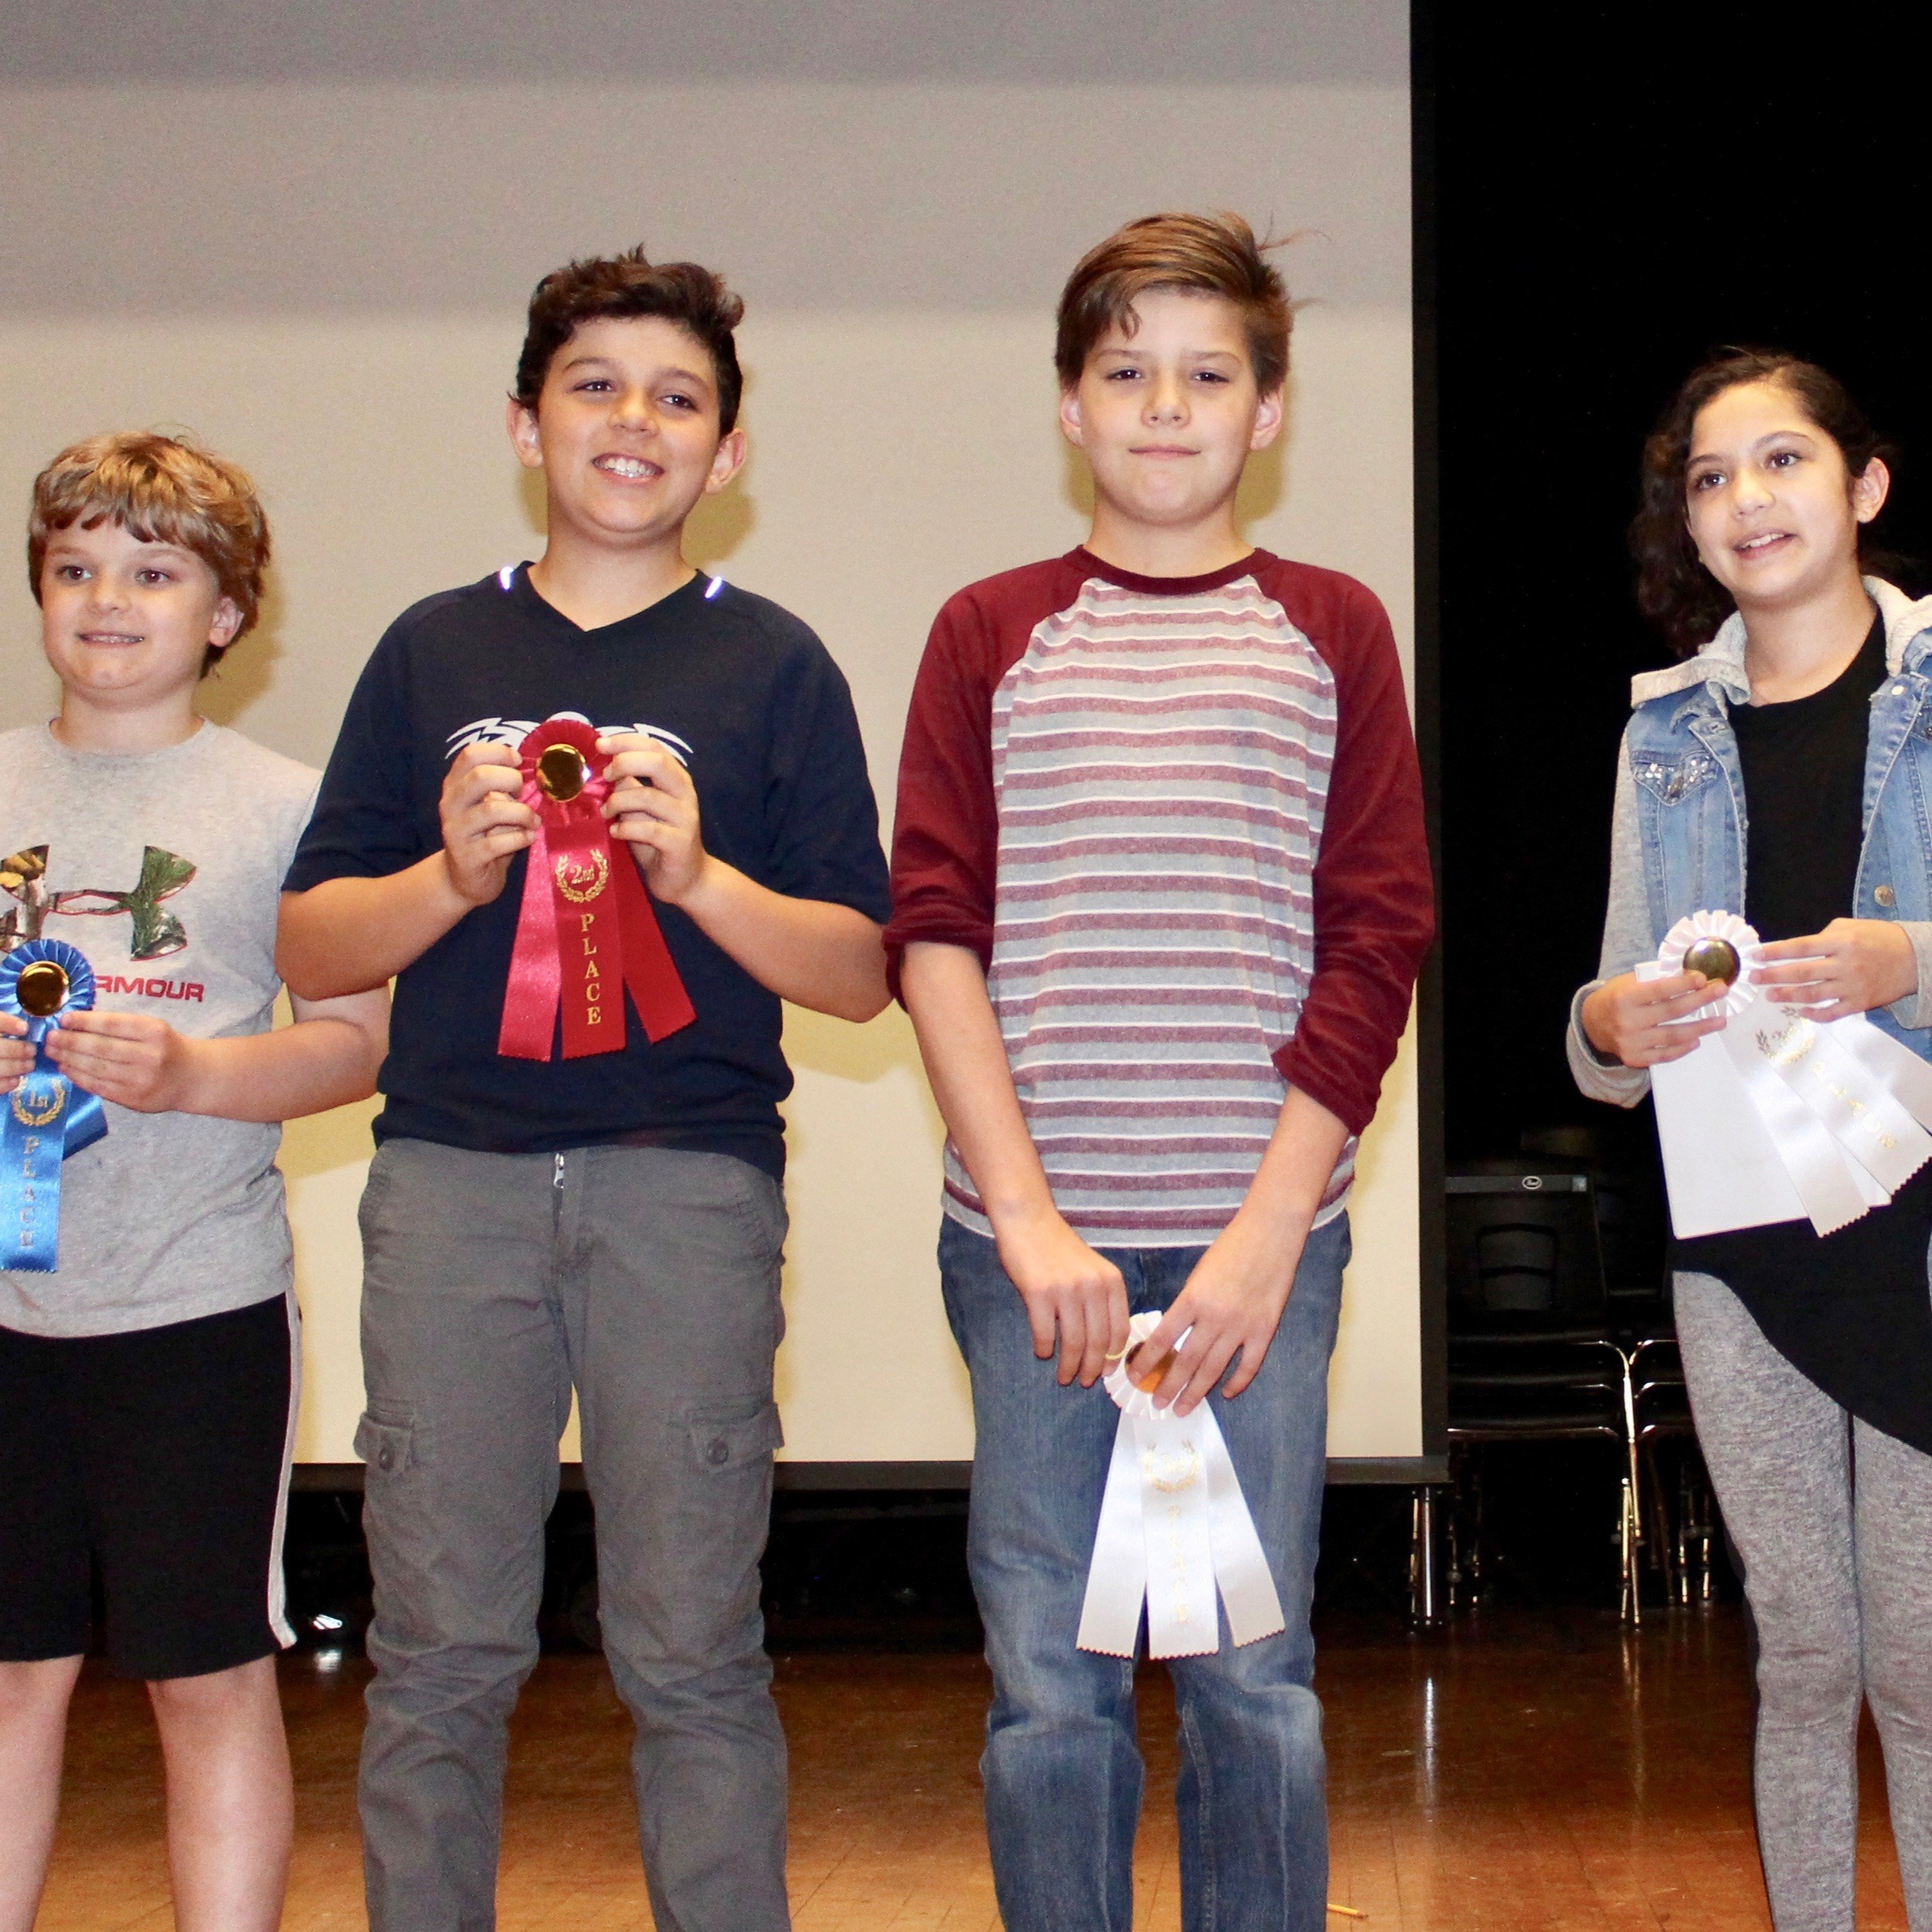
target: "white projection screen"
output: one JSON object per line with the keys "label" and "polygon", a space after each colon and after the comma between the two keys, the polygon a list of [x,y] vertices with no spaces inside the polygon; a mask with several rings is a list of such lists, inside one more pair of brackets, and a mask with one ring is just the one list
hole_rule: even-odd
{"label": "white projection screen", "polygon": [[[633,244],[717,266],[746,297],[747,469],[691,529],[693,561],[788,605],[816,628],[851,680],[887,828],[903,712],[928,624],[944,596],[968,580],[1067,547],[1084,534],[1083,479],[1055,425],[1050,315],[1061,279],[1083,249],[1126,218],[1161,208],[1233,209],[1297,239],[1282,259],[1299,307],[1286,437],[1252,468],[1242,507],[1256,542],[1358,575],[1385,601],[1412,669],[1415,631],[1409,97],[1406,8],[1388,0],[1290,5],[929,7],[907,0],[802,8],[771,0],[602,7],[486,0],[456,9],[343,0],[328,8],[192,0],[140,8],[52,0],[12,22],[4,102],[10,186],[0,214],[0,483],[19,517],[35,470],[67,440],[110,427],[184,425],[254,473],[276,530],[274,585],[263,629],[205,689],[206,710],[285,754],[321,764],[355,676],[388,620],[417,598],[538,551],[541,505],[506,445],[501,415],[530,286],[567,256]],[[779,1396],[798,1480],[954,1480],[973,1449],[966,1379],[942,1317],[935,1268],[941,1130],[902,1012],[861,1027],[789,1013],[791,1233]],[[1363,1151],[1329,1442],[1341,1475],[1424,1452],[1415,1055],[1412,1031]],[[347,1465],[358,1409],[357,1205],[374,1105],[294,1124],[284,1140],[307,1337],[300,1459]],[[6,582],[0,724],[46,717],[52,693],[22,569]]]}

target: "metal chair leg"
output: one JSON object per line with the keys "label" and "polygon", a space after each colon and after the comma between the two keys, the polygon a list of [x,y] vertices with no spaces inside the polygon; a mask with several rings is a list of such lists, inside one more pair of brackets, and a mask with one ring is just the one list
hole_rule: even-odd
{"label": "metal chair leg", "polygon": [[1465,1500],[1463,1488],[1466,1458],[1452,1452],[1446,1504],[1446,1576],[1447,1608],[1451,1614],[1469,1605],[1469,1598],[1466,1544]]}
{"label": "metal chair leg", "polygon": [[1687,1503],[1686,1513],[1698,1574],[1697,1602],[1706,1605],[1714,1601],[1715,1588],[1713,1558],[1714,1527],[1712,1518],[1713,1498],[1707,1476],[1694,1473],[1687,1463],[1686,1471],[1687,1495],[1694,1500],[1694,1514],[1692,1504]]}
{"label": "metal chair leg", "polygon": [[1692,1601],[1691,1575],[1696,1524],[1696,1503],[1693,1490],[1690,1458],[1687,1455],[1679,1459],[1675,1545],[1678,1585],[1676,1602],[1686,1608]]}
{"label": "metal chair leg", "polygon": [[1604,1344],[1619,1361],[1625,1466],[1621,1483],[1622,1495],[1618,1537],[1622,1581],[1622,1616],[1632,1628],[1641,1626],[1641,1581],[1639,1565],[1643,1532],[1640,1510],[1641,1477],[1634,1396],[1634,1354],[1607,1341]]}
{"label": "metal chair leg", "polygon": [[1621,1505],[1618,1539],[1622,1583],[1620,1612],[1622,1620],[1635,1629],[1642,1625],[1639,1564],[1639,1551],[1635,1492],[1628,1473],[1620,1480]]}
{"label": "metal chair leg", "polygon": [[1660,1467],[1655,1441],[1640,1444],[1640,1460],[1646,1481],[1651,1509],[1652,1534],[1649,1539],[1650,1558],[1662,1579],[1666,1605],[1688,1600],[1683,1588],[1681,1528],[1673,1533],[1673,1518]]}
{"label": "metal chair leg", "polygon": [[1410,1620],[1416,1628],[1433,1627],[1442,1621],[1437,1578],[1437,1496],[1433,1486],[1421,1485],[1412,1491],[1410,1572]]}

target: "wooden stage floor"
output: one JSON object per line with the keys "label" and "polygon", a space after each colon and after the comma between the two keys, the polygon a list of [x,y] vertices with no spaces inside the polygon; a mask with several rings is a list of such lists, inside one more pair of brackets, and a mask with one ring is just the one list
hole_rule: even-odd
{"label": "wooden stage floor", "polygon": [[[1333,1897],[1386,1932],[1767,1927],[1751,1827],[1747,1749],[1751,1709],[1740,1613],[1726,1609],[1653,1617],[1629,1639],[1602,1614],[1507,1614],[1465,1619],[1446,1634],[1412,1641],[1394,1622],[1343,1618],[1320,1626],[1330,1764]],[[798,1932],[977,1932],[998,1926],[979,1817],[976,1761],[987,1687],[983,1664],[972,1656],[821,1652],[781,1659],[778,1686],[793,1753],[792,1886]],[[627,1723],[597,1657],[546,1657],[517,1717],[501,1889],[503,1932],[605,1932],[649,1927],[625,1778]],[[63,1825],[40,1932],[168,1927],[156,1751],[141,1691],[90,1668],[75,1705]],[[291,1932],[362,1927],[353,1791],[364,1663],[287,1658],[282,1677],[299,1785],[298,1839],[286,1923]],[[1171,1700],[1158,1669],[1144,1679],[1143,1734],[1151,1773],[1137,1871],[1139,1927],[1178,1928]],[[1859,1925],[1869,1932],[1906,1926],[1869,1725],[1863,1763]]]}

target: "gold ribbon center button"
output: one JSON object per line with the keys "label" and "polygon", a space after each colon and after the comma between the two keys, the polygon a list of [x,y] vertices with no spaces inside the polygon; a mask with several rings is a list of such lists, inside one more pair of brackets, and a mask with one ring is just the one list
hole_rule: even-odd
{"label": "gold ribbon center button", "polygon": [[35,1018],[49,1018],[59,1012],[66,1003],[70,988],[69,975],[55,960],[39,960],[23,968],[16,981],[15,995],[22,1012]]}
{"label": "gold ribbon center button", "polygon": [[1739,953],[1730,942],[1720,938],[1707,936],[1686,949],[1681,962],[1685,971],[1701,973],[1707,980],[1729,985],[1736,981],[1742,968]]}
{"label": "gold ribbon center button", "polygon": [[539,785],[547,795],[560,802],[569,802],[581,794],[587,777],[586,763],[579,749],[568,744],[554,744],[545,748],[538,758],[537,774]]}

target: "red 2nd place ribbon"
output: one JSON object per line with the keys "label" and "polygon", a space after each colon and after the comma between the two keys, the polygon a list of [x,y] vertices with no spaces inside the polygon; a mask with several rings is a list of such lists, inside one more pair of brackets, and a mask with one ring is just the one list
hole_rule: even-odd
{"label": "red 2nd place ribbon", "polygon": [[497,1050],[506,1057],[548,1060],[560,1005],[562,1011],[562,1056],[565,1059],[622,1050],[625,1040],[625,989],[652,1043],[691,1023],[696,1013],[659,928],[636,864],[622,845],[614,849],[602,808],[611,791],[608,758],[597,752],[595,730],[580,720],[556,717],[537,726],[520,744],[521,800],[537,814],[537,829],[530,848]]}

